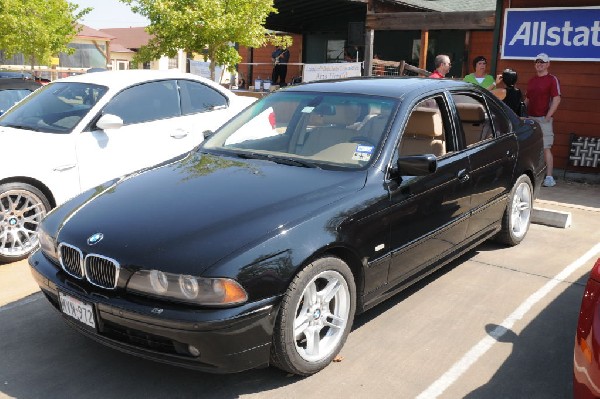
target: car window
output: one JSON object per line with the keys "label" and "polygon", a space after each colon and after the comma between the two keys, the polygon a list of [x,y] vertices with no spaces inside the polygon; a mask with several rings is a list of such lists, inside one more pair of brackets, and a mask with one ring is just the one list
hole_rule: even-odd
{"label": "car window", "polygon": [[178,81],[181,93],[181,103],[182,113],[186,115],[195,113],[211,111],[220,108],[226,108],[228,105],[227,99],[223,94],[212,88],[201,83],[185,80],[180,80]]}
{"label": "car window", "polygon": [[178,90],[175,80],[165,80],[140,84],[126,89],[116,95],[105,107],[102,113],[115,115],[119,117],[123,120],[124,125],[134,124],[175,117],[181,115]]}
{"label": "car window", "polygon": [[489,108],[493,126],[497,136],[505,134],[513,131],[512,126],[509,119],[500,107],[496,103],[492,101],[488,101]]}
{"label": "car window", "polygon": [[344,94],[302,93],[281,91],[270,95],[253,104],[228,123],[205,142],[203,148],[223,152],[236,153],[245,152],[245,156],[269,156],[270,160],[279,157],[303,161],[325,168],[362,168],[372,161],[386,136],[397,105],[396,99],[355,94]]}
{"label": "car window", "polygon": [[21,89],[9,89],[5,90],[0,90],[0,113],[1,113],[9,109],[9,108],[28,95],[31,94],[31,90]]}
{"label": "car window", "polygon": [[421,101],[411,110],[405,127],[403,132],[398,151],[400,156],[432,154],[439,158],[452,151],[454,147],[454,143],[450,134],[451,129],[449,129],[443,100],[441,96],[437,96]]}
{"label": "car window", "polygon": [[453,93],[452,95],[460,122],[464,134],[465,144],[467,147],[479,144],[481,142],[493,138],[493,131],[490,117],[489,116],[483,98],[478,97],[465,94],[459,94]]}
{"label": "car window", "polygon": [[49,133],[70,133],[80,121],[108,90],[105,86],[84,83],[64,82],[55,82],[37,90],[6,113],[0,121],[0,126],[14,127]]}

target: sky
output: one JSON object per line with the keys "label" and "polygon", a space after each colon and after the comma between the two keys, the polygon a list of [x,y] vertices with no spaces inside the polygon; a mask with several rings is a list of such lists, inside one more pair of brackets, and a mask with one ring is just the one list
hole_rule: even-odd
{"label": "sky", "polygon": [[132,12],[128,5],[126,5],[117,0],[67,0],[71,3],[78,5],[80,9],[90,7],[94,9],[78,22],[95,29],[114,28],[121,28],[147,26],[149,22],[146,18]]}

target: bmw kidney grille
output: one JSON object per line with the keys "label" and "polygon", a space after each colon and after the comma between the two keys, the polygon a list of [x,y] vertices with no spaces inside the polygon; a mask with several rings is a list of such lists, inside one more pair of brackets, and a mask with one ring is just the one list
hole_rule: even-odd
{"label": "bmw kidney grille", "polygon": [[112,289],[116,288],[120,267],[119,263],[113,259],[97,254],[88,254],[84,257],[83,253],[80,249],[65,243],[59,244],[60,263],[63,270],[72,276],[81,279],[86,279],[92,284],[99,287],[107,289]]}

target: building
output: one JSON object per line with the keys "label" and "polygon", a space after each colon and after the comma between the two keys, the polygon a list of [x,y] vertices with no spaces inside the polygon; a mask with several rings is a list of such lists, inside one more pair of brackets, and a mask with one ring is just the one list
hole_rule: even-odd
{"label": "building", "polygon": [[176,56],[172,58],[164,56],[159,59],[137,65],[132,64],[133,58],[142,46],[147,44],[151,37],[144,27],[132,27],[128,28],[114,28],[100,29],[100,31],[115,38],[111,42],[111,69],[115,70],[136,68],[139,69],[152,69],[156,70],[177,69],[184,71],[186,70],[186,54],[180,50]]}

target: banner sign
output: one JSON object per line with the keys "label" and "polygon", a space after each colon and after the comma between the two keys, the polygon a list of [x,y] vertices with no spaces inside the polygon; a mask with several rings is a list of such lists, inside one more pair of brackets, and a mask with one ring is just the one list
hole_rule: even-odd
{"label": "banner sign", "polygon": [[600,61],[600,7],[562,7],[560,8],[509,8],[505,10],[503,40],[501,58],[506,59],[522,59],[533,60],[538,53],[547,53],[551,60],[572,61]]}
{"label": "banner sign", "polygon": [[336,63],[314,64],[305,64],[303,70],[303,82],[307,82],[321,80],[346,78],[350,77],[361,76],[361,70],[362,62],[348,62],[346,63]]}
{"label": "banner sign", "polygon": [[[190,73],[201,76],[210,80],[210,62],[206,62],[193,60],[190,60]],[[222,65],[216,65],[215,68],[215,80],[214,78],[215,83],[219,83],[222,77],[224,69]]]}

